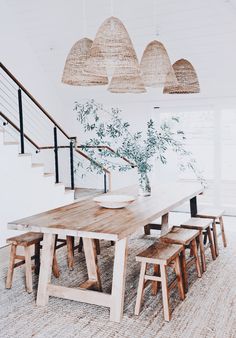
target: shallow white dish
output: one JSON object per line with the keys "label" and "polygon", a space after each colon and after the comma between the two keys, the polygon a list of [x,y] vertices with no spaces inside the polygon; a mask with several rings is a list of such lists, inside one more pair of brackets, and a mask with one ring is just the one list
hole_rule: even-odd
{"label": "shallow white dish", "polygon": [[111,209],[123,208],[127,206],[135,200],[135,197],[131,195],[104,195],[96,197],[93,200],[100,206],[106,208],[113,208]]}

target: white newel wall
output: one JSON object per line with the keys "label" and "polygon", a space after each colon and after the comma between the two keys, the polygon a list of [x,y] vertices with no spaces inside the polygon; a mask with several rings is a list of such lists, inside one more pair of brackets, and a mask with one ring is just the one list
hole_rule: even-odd
{"label": "white newel wall", "polygon": [[0,171],[0,187],[1,191],[0,196],[0,247],[6,244],[5,240],[7,237],[16,235],[17,231],[11,231],[7,229],[7,222],[41,212],[73,202],[73,194],[71,191],[65,192],[64,186],[62,184],[54,185],[55,177],[50,175],[44,175],[44,166],[32,166],[32,159],[30,155],[19,155],[19,150],[18,145],[4,143],[4,133],[0,130],[0,156],[1,160]]}

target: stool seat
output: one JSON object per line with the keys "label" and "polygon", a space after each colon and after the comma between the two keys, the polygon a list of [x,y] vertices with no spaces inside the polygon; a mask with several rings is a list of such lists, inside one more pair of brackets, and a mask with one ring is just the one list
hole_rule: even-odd
{"label": "stool seat", "polygon": [[206,230],[212,223],[212,219],[207,218],[193,217],[189,219],[181,224],[181,227],[192,229],[202,230]]}
{"label": "stool seat", "polygon": [[12,244],[19,246],[22,246],[27,247],[39,242],[43,240],[43,233],[29,232],[28,233],[22,234],[21,235],[12,237],[7,239],[7,243]]}
{"label": "stool seat", "polygon": [[224,211],[225,210],[216,208],[210,207],[209,208],[205,208],[201,210],[197,213],[197,217],[208,218],[218,219],[219,218],[224,215]]}
{"label": "stool seat", "polygon": [[191,229],[191,230],[195,229],[199,231],[199,239],[201,258],[203,271],[206,271],[206,264],[205,255],[204,250],[205,252],[204,245],[203,234],[204,234],[208,237],[210,244],[211,252],[213,260],[217,259],[216,258],[216,255],[215,244],[214,244],[211,232],[211,227],[213,224],[213,220],[208,218],[205,218],[193,217],[181,224],[181,227],[187,229]]}
{"label": "stool seat", "polygon": [[174,244],[174,245],[159,241],[156,241],[155,243],[142,252],[140,253],[136,256],[136,260],[142,262],[144,261],[148,263],[168,265],[173,259],[177,255],[183,250],[183,246],[181,245]]}
{"label": "stool seat", "polygon": [[180,227],[174,226],[169,233],[161,237],[160,238],[161,241],[163,241],[167,243],[176,244],[189,245],[191,241],[195,238],[199,236],[199,231],[197,230],[185,229]]}

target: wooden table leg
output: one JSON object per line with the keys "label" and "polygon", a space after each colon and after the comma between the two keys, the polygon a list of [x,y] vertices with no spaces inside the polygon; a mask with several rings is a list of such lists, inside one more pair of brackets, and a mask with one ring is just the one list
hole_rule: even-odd
{"label": "wooden table leg", "polygon": [[169,230],[169,213],[168,213],[162,216],[161,226],[162,224],[161,231],[161,235],[165,235]]}
{"label": "wooden table leg", "polygon": [[198,209],[197,211],[197,198],[196,196],[191,199],[190,200],[190,209],[191,217],[196,217]]}
{"label": "wooden table leg", "polygon": [[144,226],[144,234],[146,235],[150,235],[150,225],[148,224]]}
{"label": "wooden table leg", "polygon": [[115,245],[115,254],[113,271],[112,292],[112,302],[110,312],[110,320],[116,322],[120,322],[122,318],[123,314],[124,301],[125,285],[126,268],[127,260],[127,238],[117,241]]}
{"label": "wooden table leg", "polygon": [[49,285],[51,279],[52,265],[55,243],[55,235],[47,233],[45,235],[44,233],[43,245],[42,250],[41,265],[39,276],[39,279],[37,297],[36,304],[39,306],[43,306],[47,305],[49,299],[48,290],[48,283]]}
{"label": "wooden table leg", "polygon": [[[97,257],[95,240],[88,238],[83,238],[83,244],[86,261],[87,268],[89,281],[96,285],[98,290],[100,291],[102,290],[99,270],[97,262]],[[79,286],[83,288],[83,284]],[[86,283],[88,284],[88,280]]]}

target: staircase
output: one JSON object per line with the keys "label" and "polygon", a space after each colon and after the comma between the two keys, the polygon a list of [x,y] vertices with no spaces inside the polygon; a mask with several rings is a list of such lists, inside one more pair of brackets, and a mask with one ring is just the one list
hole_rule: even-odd
{"label": "staircase", "polygon": [[65,186],[61,183],[55,183],[55,177],[53,173],[44,173],[44,165],[40,163],[32,163],[32,154],[19,154],[19,143],[14,141],[8,141],[9,137],[1,127],[0,132],[0,156],[1,160],[0,171],[0,185],[1,189],[0,198],[1,211],[0,216],[0,229],[1,233],[0,242],[0,247],[5,245],[5,239],[10,236],[17,233],[12,231],[7,230],[7,223],[8,221],[20,218],[44,211],[67,204],[74,202],[74,191],[70,190],[65,190]]}
{"label": "staircase", "polygon": [[[0,247],[5,245],[5,239],[12,234],[7,228],[7,222],[41,212],[73,202],[75,198],[80,200],[111,190],[111,175],[110,171],[97,162],[91,159],[82,145],[77,145],[76,137],[69,136],[64,130],[2,63],[0,63],[0,187],[1,191],[0,198],[1,211],[0,216]],[[99,175],[90,172],[84,167],[87,176],[81,180],[81,172],[75,171],[77,164],[82,162],[92,163],[94,168],[98,169]],[[123,187],[126,180],[128,186],[132,183],[133,173],[117,179],[120,173],[114,173],[116,180],[115,188]],[[114,153],[112,148],[105,146],[93,146],[99,150],[103,147]],[[120,159],[130,164],[133,169],[133,164],[127,159]]]}

